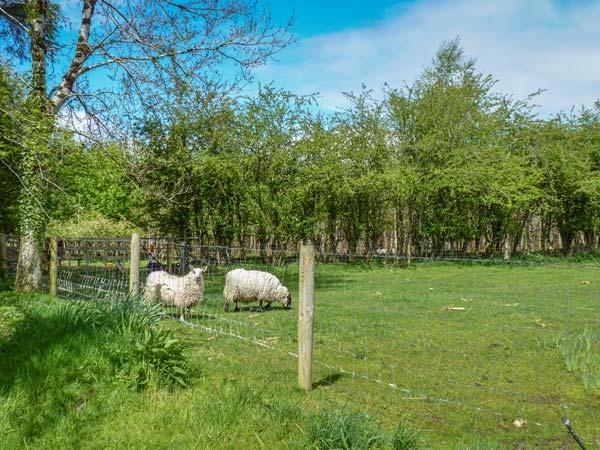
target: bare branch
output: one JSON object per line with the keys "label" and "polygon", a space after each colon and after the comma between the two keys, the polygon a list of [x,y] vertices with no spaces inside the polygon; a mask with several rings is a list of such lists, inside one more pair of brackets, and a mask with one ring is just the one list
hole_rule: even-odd
{"label": "bare branch", "polygon": [[3,15],[14,23],[17,27],[21,28],[24,32],[28,34],[29,30],[25,24],[24,24],[14,16],[9,13],[6,9],[1,6],[0,7],[0,15]]}

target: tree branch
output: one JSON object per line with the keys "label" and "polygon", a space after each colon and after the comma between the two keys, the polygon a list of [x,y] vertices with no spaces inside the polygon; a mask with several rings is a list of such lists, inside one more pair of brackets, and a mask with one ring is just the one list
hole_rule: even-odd
{"label": "tree branch", "polygon": [[82,16],[76,52],[69,68],[65,74],[60,84],[51,99],[51,106],[53,114],[57,114],[60,109],[68,98],[72,93],[74,84],[78,76],[82,73],[81,69],[83,64],[91,54],[91,49],[88,42],[90,34],[91,22],[94,11],[96,0],[84,0],[83,5]]}
{"label": "tree branch", "polygon": [[29,34],[29,30],[25,24],[24,24],[20,21],[16,17],[12,15],[5,9],[1,6],[0,7],[0,15],[3,15],[10,20],[16,25],[22,29],[25,33]]}

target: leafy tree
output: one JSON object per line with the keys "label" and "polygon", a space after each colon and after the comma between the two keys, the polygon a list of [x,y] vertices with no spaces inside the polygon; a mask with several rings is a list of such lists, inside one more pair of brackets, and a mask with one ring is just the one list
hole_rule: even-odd
{"label": "leafy tree", "polygon": [[542,173],[541,188],[544,193],[544,214],[550,223],[555,224],[560,234],[564,253],[570,253],[577,232],[593,233],[594,226],[598,225],[600,185],[600,173],[597,163],[597,157],[599,132],[597,112],[584,110],[578,115],[559,115],[554,119],[540,124],[538,163]]}
{"label": "leafy tree", "polygon": [[[58,39],[62,23],[58,3],[45,0],[1,0],[0,5],[0,35],[13,37],[4,48],[6,54],[29,60],[31,67],[30,104],[36,115],[26,128],[19,172],[22,186],[19,203],[21,244],[16,285],[19,290],[36,290],[40,284],[40,241],[46,222],[43,206],[46,191],[42,174],[46,166],[46,149],[51,147],[51,132],[57,115],[71,113],[71,119],[81,117],[82,110],[91,123],[87,133],[106,135],[120,129],[129,129],[132,117],[139,117],[141,111],[153,110],[153,99],[181,95],[183,80],[191,85],[204,86],[215,77],[215,68],[223,64],[239,68],[238,78],[246,78],[249,69],[261,63],[288,43],[287,28],[272,27],[268,14],[257,11],[255,2],[242,0],[197,1],[193,0],[138,0],[129,2],[84,0],[75,47],[73,41]],[[55,87],[48,91],[51,73],[62,73]],[[99,85],[97,81],[102,76],[115,77],[112,83]],[[74,56],[64,56],[66,51],[74,47]]]}

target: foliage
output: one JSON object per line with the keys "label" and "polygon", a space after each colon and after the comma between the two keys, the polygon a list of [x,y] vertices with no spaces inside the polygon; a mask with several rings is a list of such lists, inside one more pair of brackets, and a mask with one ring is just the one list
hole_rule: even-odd
{"label": "foliage", "polygon": [[[30,171],[45,165],[43,182],[29,187],[44,192],[45,213],[50,220],[50,235],[125,235],[136,229],[179,238],[198,237],[204,242],[227,246],[257,244],[265,259],[269,248],[292,246],[309,237],[326,252],[375,252],[382,247],[412,256],[457,256],[529,258],[531,252],[554,255],[558,246],[564,254],[598,251],[600,215],[600,105],[545,119],[536,118],[532,96],[520,101],[497,91],[494,77],[480,72],[456,39],[442,44],[429,67],[404,88],[385,87],[382,97],[367,88],[345,95],[349,106],[333,114],[316,113],[314,97],[297,95],[267,84],[254,97],[234,98],[212,83],[206,91],[192,89],[180,80],[186,95],[158,102],[155,113],[140,116],[134,139],[126,143],[114,140],[78,142],[55,126],[50,134],[17,127],[5,136],[32,135],[30,147],[40,149],[40,159],[22,158],[18,147],[5,140],[3,154],[10,167],[28,162]],[[17,212],[15,174],[4,167],[0,180],[14,194],[2,199],[1,211],[8,228],[20,220],[22,224],[46,222],[37,202]],[[1,99],[6,105],[26,105],[23,94],[8,70]],[[16,123],[9,115],[0,116],[7,129]],[[53,151],[44,150],[47,139]],[[21,217],[29,209],[36,214]]]}
{"label": "foliage", "polygon": [[84,237],[121,237],[128,236],[134,232],[141,232],[140,228],[136,226],[124,219],[119,221],[107,218],[100,213],[91,211],[84,216],[76,216],[64,221],[52,220],[48,225],[46,232],[47,236]]}
{"label": "foliage", "polygon": [[119,372],[135,390],[142,390],[151,385],[178,385],[185,388],[188,376],[184,354],[185,346],[177,339],[173,337],[171,332],[160,327],[161,309],[156,305],[147,305],[142,299],[128,298],[123,301],[117,300],[108,303],[94,302],[79,302],[63,303],[57,311],[63,325],[72,329],[91,329],[106,334],[105,348],[111,361],[119,368]]}
{"label": "foliage", "polygon": [[364,86],[361,92],[345,94],[350,106],[332,115],[314,114],[311,97],[303,97],[269,86],[263,87],[255,98],[235,100],[213,93],[198,98],[197,106],[187,103],[164,121],[147,121],[138,136],[137,158],[132,175],[138,174],[147,224],[161,233],[182,236],[199,236],[205,241],[226,245],[256,243],[262,248],[288,245],[309,237],[327,251],[372,252],[383,246],[419,255],[436,256],[472,253],[485,256],[528,252],[530,248],[545,251],[556,245],[556,230],[560,235],[564,253],[571,254],[575,240],[585,243],[590,251],[597,246],[599,161],[597,149],[600,133],[598,107],[546,120],[536,118],[530,97],[520,101],[495,91],[495,79],[478,71],[474,61],[465,56],[458,40],[443,43],[432,62],[412,84],[400,89],[386,88],[382,100]]}
{"label": "foliage", "polygon": [[[40,257],[42,240],[49,215],[46,211],[52,202],[48,185],[58,186],[47,175],[58,167],[53,157],[61,147],[54,140],[61,137],[60,122],[71,124],[74,132],[92,141],[111,135],[121,135],[118,129],[130,129],[134,118],[158,112],[150,105],[154,97],[172,100],[184,98],[190,86],[200,90],[213,84],[220,66],[225,65],[234,78],[231,84],[249,77],[249,68],[263,63],[290,42],[287,24],[282,27],[273,26],[269,15],[261,11],[256,3],[251,1],[218,1],[208,7],[201,2],[188,1],[175,5],[170,1],[138,2],[83,1],[77,34],[71,33],[61,15],[64,6],[57,2],[38,0],[34,1],[0,1],[0,36],[8,42],[0,48],[2,59],[18,58],[29,63],[21,65],[29,72],[25,114],[20,114],[16,135],[19,149],[16,167],[11,170],[20,183],[17,206],[21,250],[19,254],[15,287],[23,292],[37,290],[41,283]],[[123,197],[124,191],[116,188],[107,197]],[[100,212],[112,214],[105,205],[99,205]],[[99,87],[98,79],[115,80]],[[47,86],[58,79],[57,86]],[[77,52],[70,51],[76,43]]]}
{"label": "foliage", "polygon": [[128,333],[127,346],[114,348],[114,357],[124,376],[135,389],[142,390],[153,384],[172,386],[186,387],[188,375],[183,352],[185,348],[179,340],[173,337],[170,331],[154,327],[156,328],[145,328],[137,334]]}

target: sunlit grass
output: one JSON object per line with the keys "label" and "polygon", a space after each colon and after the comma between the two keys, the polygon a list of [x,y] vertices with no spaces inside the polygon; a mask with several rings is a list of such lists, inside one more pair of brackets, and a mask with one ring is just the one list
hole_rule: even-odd
{"label": "sunlit grass", "polygon": [[[599,390],[584,378],[599,356],[600,310],[597,268],[561,266],[448,266],[422,265],[408,270],[391,265],[318,265],[314,352],[314,390],[307,394],[296,388],[296,350],[297,266],[269,267],[293,290],[293,310],[287,311],[276,305],[263,314],[248,306],[237,313],[222,312],[223,270],[207,274],[205,302],[195,308],[191,326],[165,320],[160,327],[172,331],[185,347],[187,382],[183,389],[153,382],[141,391],[132,387],[132,378],[124,375],[123,359],[116,358],[107,348],[128,348],[123,336],[105,333],[96,320],[65,329],[62,301],[55,302],[46,297],[0,293],[1,344],[0,363],[0,448],[306,448],[311,424],[320,411],[368,415],[369,427],[389,445],[394,434],[407,439],[419,430],[419,448],[559,448],[568,437],[559,419],[567,414],[583,439],[593,448],[600,438]],[[565,355],[578,354],[573,371],[568,369]],[[522,419],[525,426],[517,427],[514,419]]]}

